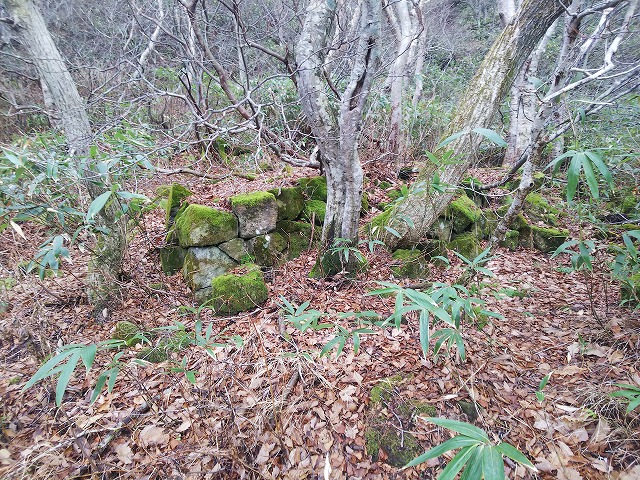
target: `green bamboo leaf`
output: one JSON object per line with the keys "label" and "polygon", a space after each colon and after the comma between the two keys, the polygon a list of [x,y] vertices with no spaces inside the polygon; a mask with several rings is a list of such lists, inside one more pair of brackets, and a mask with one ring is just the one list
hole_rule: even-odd
{"label": "green bamboo leaf", "polygon": [[493,446],[488,446],[484,451],[482,457],[482,469],[484,480],[505,480],[504,465],[501,453]]}
{"label": "green bamboo leaf", "polygon": [[72,350],[66,350],[49,359],[45,364],[40,367],[36,373],[27,383],[23,388],[23,391],[31,387],[41,380],[48,377],[53,375],[56,366],[69,356],[73,355],[74,351]]}
{"label": "green bamboo leaf", "polygon": [[453,431],[469,437],[483,443],[489,443],[490,441],[485,431],[479,428],[464,422],[461,422],[443,418],[432,417],[424,419],[425,420]]}
{"label": "green bamboo leaf", "polygon": [[548,168],[553,168],[553,173],[555,176],[555,174],[559,168],[562,162],[565,158],[573,157],[577,152],[574,150],[570,150],[555,158],[547,167]]}
{"label": "green bamboo leaf", "polygon": [[579,176],[583,161],[584,157],[583,153],[577,152],[573,157],[570,163],[567,173],[567,198],[568,202],[572,201],[576,193],[579,180]]}
{"label": "green bamboo leaf", "polygon": [[494,448],[503,455],[509,458],[518,463],[530,468],[535,469],[534,465],[527,459],[527,457],[514,447],[511,444],[502,442]]}
{"label": "green bamboo leaf", "polygon": [[490,129],[483,128],[477,127],[472,130],[472,131],[481,135],[488,139],[497,145],[501,147],[505,147],[508,145],[503,138],[496,132]]}
{"label": "green bamboo leaf", "polygon": [[429,450],[411,461],[404,468],[409,468],[420,464],[430,459],[438,457],[451,450],[480,444],[477,440],[463,435],[458,435]]}
{"label": "green bamboo leaf", "polygon": [[60,407],[64,393],[66,390],[71,377],[76,368],[77,364],[80,359],[81,355],[80,351],[75,350],[61,371],[56,387],[55,394],[56,392],[55,399],[56,405]]}
{"label": "green bamboo leaf", "polygon": [[386,230],[394,236],[398,238],[401,238],[402,235],[395,229],[392,229],[394,228],[388,226],[384,226],[385,230]]}
{"label": "green bamboo leaf", "polygon": [[583,167],[585,179],[589,188],[591,195],[594,199],[599,199],[598,182],[596,176],[591,163],[587,158],[583,163]]}
{"label": "green bamboo leaf", "polygon": [[437,149],[438,149],[442,148],[451,143],[462,136],[470,132],[465,130],[466,131],[461,131],[453,134],[442,141],[436,148]]}
{"label": "green bamboo leaf", "polygon": [[429,349],[429,313],[423,310],[420,314],[419,327],[420,343],[424,359],[425,357],[425,360]]}
{"label": "green bamboo leaf", "polygon": [[109,371],[106,371],[101,373],[96,382],[96,384],[93,390],[92,396],[90,400],[90,404],[93,404],[96,400],[101,392],[105,384],[108,377]]}
{"label": "green bamboo leaf", "polygon": [[439,476],[437,480],[453,480],[458,473],[465,465],[469,459],[471,455],[478,446],[469,446],[461,449],[447,465]]}
{"label": "green bamboo leaf", "polygon": [[87,372],[90,370],[94,363],[97,350],[97,344],[91,344],[85,348],[80,351],[81,358],[85,367]]}
{"label": "green bamboo leaf", "polygon": [[90,205],[86,215],[86,220],[88,221],[92,220],[94,216],[102,210],[109,199],[113,193],[111,191],[107,191],[100,195],[95,199],[94,199]]}
{"label": "green bamboo leaf", "polygon": [[110,393],[112,392],[115,386],[116,381],[118,373],[119,373],[119,368],[115,367],[110,371],[107,387],[107,391]]}
{"label": "green bamboo leaf", "polygon": [[479,444],[474,450],[474,452],[468,460],[467,465],[464,470],[459,480],[477,480],[482,478],[482,458],[485,448],[485,444]]}
{"label": "green bamboo leaf", "polygon": [[592,163],[596,165],[596,167],[600,173],[606,181],[610,188],[613,188],[613,181],[612,176],[608,168],[600,156],[596,153],[592,151],[584,151],[585,155],[590,159]]}

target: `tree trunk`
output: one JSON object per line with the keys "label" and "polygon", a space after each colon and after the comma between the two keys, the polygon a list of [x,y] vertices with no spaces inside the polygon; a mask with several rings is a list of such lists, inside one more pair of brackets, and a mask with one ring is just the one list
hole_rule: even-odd
{"label": "tree trunk", "polygon": [[[75,156],[77,167],[88,195],[91,201],[109,189],[91,180],[92,173],[89,169],[86,160],[92,136],[89,120],[85,105],[67,68],[49,32],[38,7],[30,0],[5,0],[5,4],[10,14],[16,22],[16,29],[24,47],[31,57],[42,80],[48,87],[50,97],[57,111],[53,112],[59,125],[64,131],[71,154]],[[87,278],[87,292],[90,303],[96,307],[96,311],[102,311],[111,297],[117,290],[117,277],[121,271],[123,257],[126,246],[125,218],[118,215],[119,211],[113,203],[102,209],[97,218],[97,226],[109,230],[107,234],[98,233],[96,247],[91,258]]]}
{"label": "tree trunk", "polygon": [[[506,91],[510,88],[514,74],[529,56],[545,33],[558,16],[564,11],[564,7],[556,0],[525,0],[518,9],[513,20],[503,31],[496,40],[483,61],[458,105],[449,127],[450,133],[467,132],[476,127],[488,127],[498,110]],[[393,248],[400,246],[417,244],[425,235],[431,225],[438,217],[454,196],[456,187],[471,164],[479,144],[475,134],[465,134],[445,147],[460,156],[460,161],[452,165],[446,165],[440,176],[440,181],[449,186],[445,193],[433,195],[428,187],[420,193],[411,194],[397,206],[388,224],[399,233],[399,237],[385,231],[380,232],[384,241]]]}
{"label": "tree trunk", "polygon": [[319,260],[320,274],[331,275],[343,270],[353,272],[358,266],[352,254],[348,262],[333,248],[338,239],[343,239],[343,246],[357,245],[359,215],[362,195],[363,173],[358,157],[357,148],[362,126],[362,115],[377,61],[377,44],[380,15],[380,0],[366,0],[362,5],[358,27],[358,42],[351,69],[349,83],[341,96],[338,116],[332,113],[324,76],[324,66],[328,41],[331,36],[335,18],[336,3],[323,0],[312,0],[307,8],[302,32],[296,46],[296,56],[299,94],[304,112],[320,149],[322,166],[327,178],[328,195],[326,212],[322,235],[323,248]]}

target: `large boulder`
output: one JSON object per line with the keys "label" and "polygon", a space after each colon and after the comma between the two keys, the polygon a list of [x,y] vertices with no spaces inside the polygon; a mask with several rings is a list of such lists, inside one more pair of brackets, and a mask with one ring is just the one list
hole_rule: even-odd
{"label": "large boulder", "polygon": [[191,247],[214,246],[232,239],[237,236],[238,222],[236,218],[233,214],[223,211],[218,210],[205,206],[193,204],[187,207],[178,217],[175,224],[175,232],[180,246],[185,248]]}
{"label": "large boulder", "polygon": [[264,191],[259,191],[250,193],[237,195],[230,198],[232,209],[238,218],[239,224],[239,236],[246,239],[255,237],[269,232],[275,230],[278,217],[278,205],[275,196],[271,193]]}
{"label": "large boulder", "polygon": [[210,289],[212,279],[224,274],[229,270],[237,266],[236,262],[217,247],[194,247],[189,249],[184,260],[183,271],[183,275],[188,285],[194,292],[196,296],[196,300],[200,302],[204,298],[208,297],[208,290]]}
{"label": "large boulder", "polygon": [[212,280],[210,294],[207,304],[211,306],[217,314],[228,315],[234,315],[240,312],[249,310],[264,303],[268,297],[268,290],[261,271],[258,266],[250,264],[243,267],[242,271],[227,274],[217,277]]}
{"label": "large boulder", "polygon": [[269,193],[271,193],[275,196],[278,208],[278,221],[287,220],[296,220],[304,208],[304,196],[303,196],[301,187],[292,187],[288,188],[281,188],[269,190]]}
{"label": "large boulder", "polygon": [[480,254],[481,250],[480,244],[478,239],[472,232],[467,232],[454,237],[446,247],[451,250],[455,251],[469,260],[473,259]]}
{"label": "large boulder", "polygon": [[529,227],[520,230],[519,241],[522,245],[535,248],[543,252],[548,253],[554,252],[555,250],[567,240],[569,233],[567,230],[552,228],[542,227],[534,225],[530,225]]}

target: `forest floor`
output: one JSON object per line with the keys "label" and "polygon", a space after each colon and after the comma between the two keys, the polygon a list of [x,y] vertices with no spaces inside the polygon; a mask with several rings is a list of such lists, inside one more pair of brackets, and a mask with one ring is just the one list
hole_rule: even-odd
{"label": "forest floor", "polygon": [[[47,236],[46,225],[22,225],[28,242],[8,229],[0,237],[0,276],[17,278],[17,286],[0,291],[5,310],[0,316],[0,479],[124,478],[129,479],[207,479],[211,478],[354,479],[435,478],[446,460],[442,457],[406,471],[386,464],[384,450],[375,462],[365,449],[365,431],[373,419],[383,417],[400,433],[411,432],[425,450],[449,438],[450,433],[419,418],[403,424],[393,410],[400,400],[410,399],[435,406],[435,416],[467,421],[458,401],[476,402],[478,416],[474,423],[487,431],[492,439],[508,442],[523,451],[539,468],[536,474],[508,462],[508,478],[640,479],[640,415],[624,413],[626,404],[607,395],[620,383],[640,384],[640,321],[638,312],[618,307],[618,287],[601,267],[592,276],[561,272],[566,260],[531,250],[501,250],[488,264],[496,278],[483,278],[479,289],[488,309],[503,315],[484,324],[464,326],[467,359],[422,357],[417,323],[411,319],[400,331],[391,327],[363,337],[358,354],[349,343],[341,356],[318,356],[333,330],[298,332],[283,322],[279,296],[298,304],[309,301],[311,308],[332,314],[332,320],[351,327],[354,321],[337,317],[340,312],[373,310],[386,317],[392,313],[394,299],[365,295],[382,281],[415,282],[393,280],[390,254],[382,249],[366,253],[370,269],[353,280],[342,278],[320,280],[307,277],[317,254],[313,250],[274,269],[268,277],[270,299],[263,307],[232,317],[214,317],[209,310],[193,309],[194,303],[180,274],[167,278],[160,269],[159,251],[164,237],[163,210],[148,212],[138,227],[127,256],[126,277],[121,280],[121,297],[101,323],[93,322],[83,289],[87,255],[75,249],[59,276],[39,280],[37,275],[21,274],[15,266],[33,256],[37,244]],[[173,354],[172,362],[142,365],[131,362],[137,349],[123,351],[123,368],[112,393],[103,392],[92,405],[89,401],[97,377],[111,358],[100,352],[93,371],[77,370],[59,408],[55,405],[55,382],[48,379],[27,390],[22,388],[48,355],[64,344],[98,342],[112,338],[115,321],[131,320],[151,329],[181,322],[190,330],[199,318],[223,339],[238,334],[243,340],[242,346],[213,349],[213,356],[194,346]],[[215,184],[193,176],[156,176],[140,182],[139,189],[152,196],[156,185],[178,181],[193,191],[197,202],[222,206],[231,194],[290,185],[298,178],[314,172],[275,170],[252,181],[230,176]],[[382,380],[399,374],[389,397],[375,411],[370,391]],[[461,273],[460,262],[451,254],[452,267],[434,269],[430,281],[452,282]],[[542,402],[535,396],[542,379],[550,373]],[[371,189],[372,206],[383,199],[384,192]],[[196,371],[195,384],[187,380],[184,370]]]}

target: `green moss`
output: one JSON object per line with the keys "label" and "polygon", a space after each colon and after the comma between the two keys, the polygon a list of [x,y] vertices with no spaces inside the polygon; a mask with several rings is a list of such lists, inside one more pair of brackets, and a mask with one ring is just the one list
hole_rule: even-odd
{"label": "green moss", "polygon": [[257,191],[249,193],[236,195],[230,199],[232,207],[242,206],[251,207],[262,205],[276,200],[274,194],[266,191]]}
{"label": "green moss", "polygon": [[480,180],[472,176],[468,176],[459,184],[464,190],[467,197],[473,200],[473,202],[480,206],[484,207],[488,204],[488,200],[486,195],[478,190],[483,184]]}
{"label": "green moss", "polygon": [[192,204],[187,207],[181,215],[176,219],[176,233],[180,247],[207,246],[213,246],[227,241],[237,236],[238,226],[237,218],[233,214],[204,206]]}
{"label": "green moss", "polygon": [[365,431],[365,443],[366,453],[371,456],[373,461],[377,463],[379,456],[381,433],[377,428],[367,428]]}
{"label": "green moss", "polygon": [[273,266],[278,264],[282,258],[282,253],[287,247],[287,241],[282,235],[276,232],[273,232],[268,234],[255,237],[248,241],[249,251],[255,259],[255,263],[264,266]]}
{"label": "green moss", "polygon": [[394,275],[395,276],[401,278],[422,278],[428,276],[429,272],[429,267],[428,262],[421,250],[415,249],[408,250],[404,249],[399,249],[393,252],[392,257],[395,261],[391,269]]}
{"label": "green moss", "polygon": [[158,187],[157,191],[160,196],[160,192],[166,192],[167,201],[166,208],[165,224],[166,228],[170,228],[173,224],[182,205],[184,199],[194,194],[191,191],[179,184],[174,183],[170,185]]}
{"label": "green moss", "polygon": [[509,230],[506,232],[505,239],[501,242],[501,246],[505,247],[512,251],[516,250],[519,243],[519,239],[520,233],[516,230]]}
{"label": "green moss", "polygon": [[311,239],[313,228],[311,224],[305,222],[287,221],[281,221],[277,223],[277,232],[287,241],[287,259],[297,258],[303,252],[307,250],[317,242],[312,242]]}
{"label": "green moss", "polygon": [[365,228],[369,235],[374,236],[379,236],[384,233],[385,227],[390,223],[392,213],[392,209],[387,209],[382,213],[374,217]]}
{"label": "green moss", "polygon": [[384,190],[389,188],[392,186],[391,183],[390,183],[386,181],[381,181],[378,183],[378,187]]}
{"label": "green moss", "polygon": [[147,361],[151,363],[161,363],[168,360],[169,356],[169,351],[167,347],[146,347],[136,354],[136,358]]}
{"label": "green moss", "polygon": [[530,218],[537,221],[541,221],[550,225],[557,225],[560,213],[560,210],[550,205],[546,199],[539,193],[530,193],[525,200],[525,211]]}
{"label": "green moss", "polygon": [[222,251],[235,261],[239,263],[247,263],[242,261],[249,253],[246,243],[243,239],[239,238],[233,238],[227,242],[223,243],[218,246]]}
{"label": "green moss", "polygon": [[361,201],[361,207],[360,214],[361,216],[365,216],[368,212],[370,207],[369,200],[369,196],[367,192],[363,192],[362,198]]}
{"label": "green moss", "polygon": [[327,184],[326,177],[322,176],[317,176],[319,177],[303,178],[298,180],[298,185],[301,187],[306,198],[313,200],[318,200],[323,202],[327,202]]}
{"label": "green moss", "polygon": [[304,209],[302,217],[306,220],[310,221],[314,220],[316,225],[322,226],[325,220],[326,210],[326,204],[324,201],[316,200],[309,200],[305,202]]}
{"label": "green moss", "polygon": [[379,428],[368,428],[365,432],[365,444],[366,452],[372,457],[373,461],[378,461],[380,449],[386,453],[386,463],[396,467],[402,467],[424,452],[415,437],[410,433],[404,431],[401,437],[395,428],[391,427]]}
{"label": "green moss", "polygon": [[269,190],[275,197],[278,205],[278,220],[295,220],[300,214],[304,207],[304,199],[301,187],[292,187],[290,188],[284,188]]}
{"label": "green moss", "polygon": [[268,297],[268,291],[262,274],[259,268],[255,265],[245,265],[245,273],[241,274],[228,274],[222,275],[213,279],[211,284],[212,288],[209,304],[211,305],[217,314],[230,315],[234,315],[240,312],[252,309],[266,301]]}
{"label": "green moss", "polygon": [[533,246],[540,251],[548,253],[555,251],[561,244],[565,242],[568,237],[569,232],[566,230],[562,230],[554,228],[548,228],[531,225],[530,228],[530,233]]}
{"label": "green moss", "polygon": [[625,214],[632,213],[636,212],[638,205],[638,200],[634,194],[631,194],[624,196],[620,204],[620,211]]}
{"label": "green moss", "polygon": [[132,322],[126,321],[120,321],[116,323],[114,333],[112,338],[116,340],[122,340],[126,342],[126,344],[130,346],[141,342],[142,340],[139,336],[144,332],[139,326]]}
{"label": "green moss", "polygon": [[462,255],[468,259],[474,259],[481,251],[480,244],[477,237],[471,233],[464,233],[456,237],[450,242],[449,242],[447,247],[451,250],[455,251]]}
{"label": "green moss", "polygon": [[179,246],[169,245],[160,250],[161,267],[164,274],[169,276],[179,272],[182,269],[187,251],[188,250]]}
{"label": "green moss", "polygon": [[475,235],[480,239],[487,239],[491,237],[496,228],[498,224],[498,218],[496,214],[492,209],[486,209],[482,210],[482,214],[478,220],[478,221],[474,223],[472,227],[471,232]]}
{"label": "green moss", "polygon": [[405,377],[401,374],[397,374],[390,377],[380,380],[377,384],[373,386],[370,392],[369,398],[371,403],[375,405],[383,401],[388,401],[392,396],[394,387],[399,384],[403,381]]}
{"label": "green moss", "polygon": [[479,207],[466,195],[462,195],[451,202],[448,207],[445,215],[452,220],[453,231],[456,233],[461,233],[467,229],[472,224],[479,220],[482,213]]}
{"label": "green moss", "polygon": [[17,280],[13,277],[3,277],[5,278],[0,278],[0,290],[9,290],[17,285]]}
{"label": "green moss", "polygon": [[[524,216],[520,212],[511,222],[510,228],[516,230],[521,230],[528,227],[528,223]],[[505,216],[509,208],[509,205],[503,205],[497,210],[497,214],[500,219]]]}
{"label": "green moss", "polygon": [[396,201],[403,196],[402,191],[399,189],[394,189],[387,192],[387,195],[391,201],[391,202],[395,202]]}

